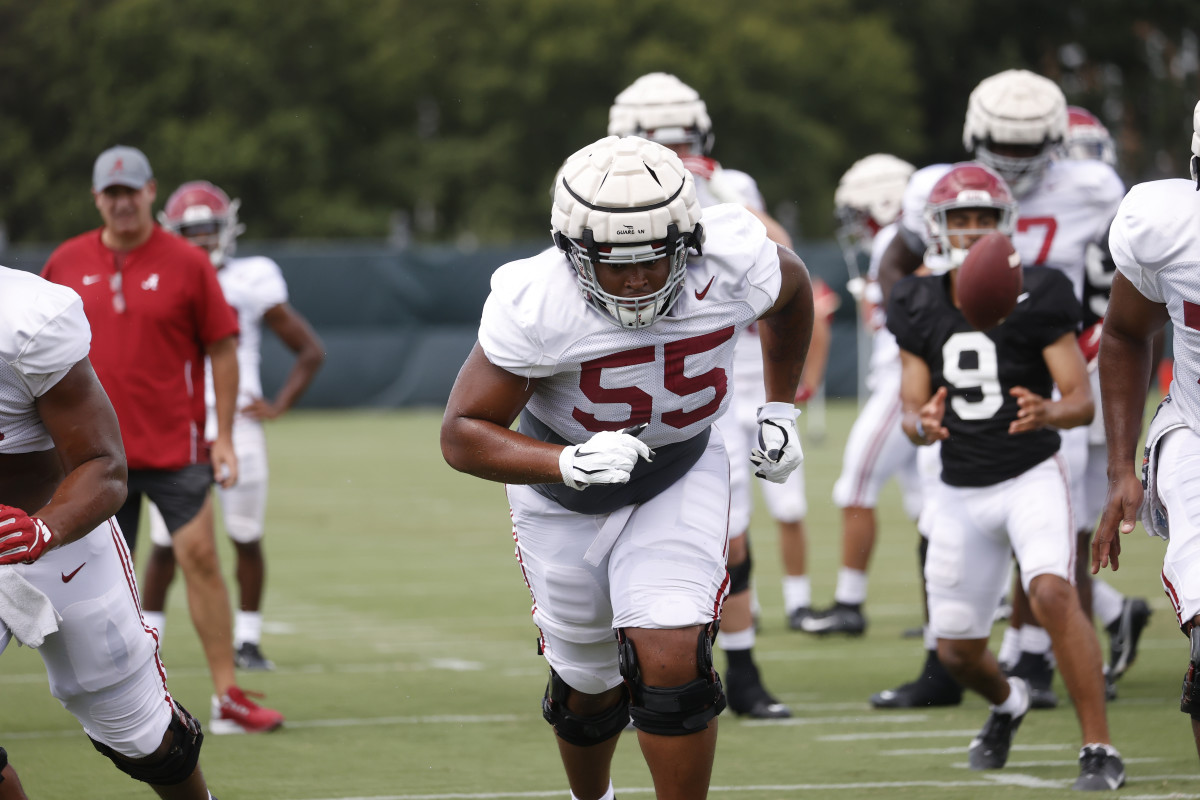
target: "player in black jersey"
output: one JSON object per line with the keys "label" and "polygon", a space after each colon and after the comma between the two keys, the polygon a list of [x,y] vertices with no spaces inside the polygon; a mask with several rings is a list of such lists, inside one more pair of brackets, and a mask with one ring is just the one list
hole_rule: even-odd
{"label": "player in black jersey", "polygon": [[[1088,424],[1094,413],[1086,367],[1075,336],[1082,312],[1069,280],[1059,271],[1029,267],[1023,271],[1023,291],[1013,312],[999,325],[985,332],[972,329],[956,305],[957,270],[972,242],[994,229],[1010,234],[1017,207],[1002,178],[979,163],[956,164],[933,188],[925,215],[933,243],[924,262],[932,275],[906,277],[893,288],[886,319],[901,349],[903,428],[914,444],[941,442],[942,478],[931,502],[931,524],[925,574],[931,625],[938,638],[938,659],[960,683],[984,696],[992,705],[991,716],[968,750],[972,769],[995,769],[1005,765],[1012,738],[1029,707],[1028,687],[1021,678],[1005,678],[987,647],[994,611],[1005,589],[1011,552],[1016,556],[1034,611],[1047,629],[1082,728],[1084,752],[1099,752],[1110,762],[1099,772],[1093,758],[1083,759],[1075,789],[1114,789],[1125,780],[1118,752],[1111,747],[1105,713],[1104,684],[1098,640],[1072,586],[1075,540],[1069,495],[1069,478],[1056,429]],[[1056,384],[1061,399],[1049,399]]]}

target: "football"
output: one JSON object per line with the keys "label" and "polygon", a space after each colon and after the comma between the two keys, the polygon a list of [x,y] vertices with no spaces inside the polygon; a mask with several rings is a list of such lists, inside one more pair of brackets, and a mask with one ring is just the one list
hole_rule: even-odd
{"label": "football", "polygon": [[1001,323],[1014,309],[1022,289],[1021,261],[1007,236],[999,232],[992,232],[976,241],[970,248],[958,271],[956,282],[956,295],[960,310],[970,325],[976,330],[985,331]]}

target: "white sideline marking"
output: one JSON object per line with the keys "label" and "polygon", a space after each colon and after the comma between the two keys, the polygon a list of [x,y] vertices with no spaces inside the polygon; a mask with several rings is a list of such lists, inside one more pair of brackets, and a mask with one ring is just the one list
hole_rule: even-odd
{"label": "white sideline marking", "polygon": [[924,722],[928,720],[928,714],[882,715],[865,714],[861,716],[812,717],[798,717],[768,720],[750,720],[742,722],[742,726],[750,727],[765,726],[802,726],[822,724],[875,724]]}
{"label": "white sideline marking", "polygon": [[[1067,788],[1073,779],[1049,780],[1023,774],[1002,772],[988,775],[986,779],[967,781],[913,781],[738,786],[711,786],[710,793],[773,792],[783,793],[876,790],[928,787],[934,789],[957,788],[994,788],[998,785],[1019,786],[1032,789],[1063,790]],[[563,797],[564,789],[548,791],[385,795],[329,797],[318,800],[501,800],[505,798],[528,798]],[[1179,793],[1134,795],[1122,793],[1121,800],[1200,800],[1200,794],[1183,794]],[[1162,775],[1129,778],[1127,783],[1169,780],[1199,780],[1199,775]],[[619,789],[622,795],[653,794],[652,787],[623,787]]]}
{"label": "white sideline marking", "polygon": [[285,723],[285,728],[313,728],[382,725],[428,724],[451,723],[457,724],[511,722],[522,719],[521,715],[442,715],[420,716],[395,716],[389,717],[310,720]]}
{"label": "white sideline marking", "polygon": [[[880,755],[891,756],[949,755],[962,753],[962,747],[954,747],[952,748],[935,748],[890,750],[880,751]],[[1025,745],[1015,744],[1011,747],[1012,752],[1022,751],[1075,750],[1076,746],[1069,744],[1029,744]]]}
{"label": "white sideline marking", "polygon": [[978,733],[977,728],[967,730],[915,731],[858,733],[850,734],[838,734],[826,735],[817,737],[817,741],[828,741],[833,742],[890,739],[931,738],[954,738],[967,737],[968,741]]}

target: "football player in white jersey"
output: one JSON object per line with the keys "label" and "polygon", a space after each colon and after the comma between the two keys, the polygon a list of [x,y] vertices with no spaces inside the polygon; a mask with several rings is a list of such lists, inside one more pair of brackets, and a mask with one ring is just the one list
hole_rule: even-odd
{"label": "football player in white jersey", "polygon": [[909,277],[894,286],[886,318],[902,352],[902,428],[917,446],[941,442],[941,476],[923,516],[929,539],[925,576],[930,618],[941,663],[965,686],[989,699],[993,711],[968,751],[971,769],[998,769],[1005,765],[1012,739],[1030,706],[1029,686],[1019,676],[1006,679],[987,647],[995,609],[1007,583],[1012,556],[1016,556],[1031,604],[1049,632],[1082,729],[1080,775],[1073,789],[1114,790],[1124,783],[1123,763],[1109,740],[1099,644],[1072,584],[1076,539],[1069,499],[1069,475],[1061,453],[1059,430],[1089,424],[1094,412],[1085,362],[1075,337],[1082,311],[1069,281],[1059,271],[1025,267],[1022,293],[1009,317],[986,332],[973,329],[957,307],[958,270],[971,244],[992,230],[1011,236],[1016,220],[1016,203],[1000,175],[978,162],[955,164],[932,188],[926,216],[932,245],[923,262],[933,275]]}
{"label": "football player in white jersey", "polygon": [[[962,138],[967,151],[1005,177],[1021,207],[1012,241],[1026,266],[1046,266],[1065,272],[1082,302],[1089,247],[1104,240],[1110,221],[1124,193],[1124,185],[1111,166],[1095,160],[1077,160],[1058,157],[1069,125],[1066,98],[1055,82],[1029,71],[1013,69],[985,78],[970,94]],[[924,202],[930,188],[950,167],[939,163],[915,172],[906,191],[900,233],[886,249],[880,264],[880,281],[885,297],[896,280],[917,268],[926,243],[922,239]],[[1014,624],[1020,625],[1019,652],[1011,669],[1030,683],[1036,709],[1057,706],[1057,698],[1052,688],[1053,668],[1050,639],[1044,628],[1035,625],[1023,594],[1014,591]],[[1083,427],[1064,432],[1063,453],[1071,467],[1072,485],[1071,501],[1079,524],[1091,527],[1081,511],[1087,506],[1083,480],[1087,459],[1088,429]],[[1087,569],[1080,563],[1075,580],[1090,611]],[[1091,530],[1081,530],[1079,536],[1084,550]]]}
{"label": "football player in white jersey", "polygon": [[[169,693],[154,634],[141,620],[131,555],[113,517],[126,498],[127,465],[116,414],[88,359],[92,333],[78,294],[30,273],[0,267],[0,496],[0,652],[13,640],[37,649],[44,662],[52,694],[77,718],[96,749],[126,774],[149,785],[162,798],[207,800],[210,796],[197,762],[203,738],[199,724]],[[15,779],[0,795],[21,789]]]}
{"label": "football player in white jersey", "polygon": [[[753,503],[749,452],[754,446],[758,426],[757,409],[763,402],[763,363],[755,325],[739,336],[734,350],[733,391],[728,411],[718,421],[730,461],[732,489],[729,566],[732,585],[723,608],[718,644],[727,656],[728,668],[723,675],[729,707],[736,713],[757,718],[790,717],[791,711],[767,691],[752,653],[756,635],[753,605],[752,564],[748,533]],[[755,179],[743,172],[725,168],[709,156],[714,139],[706,105],[697,91],[672,74],[657,72],[643,75],[618,95],[610,109],[608,133],[617,136],[637,135],[671,148],[692,174],[702,209],[728,202],[745,207],[763,223],[771,240],[789,249],[793,242],[784,228],[768,214]],[[783,486],[760,482],[768,509],[777,522],[784,567],[784,597],[786,610],[810,607],[804,520],[807,511],[803,471],[797,469]],[[819,282],[814,281],[814,297],[825,297],[825,307],[815,314],[812,340],[797,403],[810,396],[821,385],[830,339],[830,292],[819,292]]]}
{"label": "football player in white jersey", "polygon": [[451,390],[442,429],[442,453],[454,469],[506,484],[519,563],[533,599],[533,620],[540,630],[539,649],[551,667],[542,713],[554,728],[572,794],[577,800],[612,800],[611,762],[619,735],[631,717],[659,799],[706,797],[716,745],[716,717],[726,703],[710,648],[730,579],[726,569],[731,478],[722,437],[712,426],[729,404],[734,342],[740,330],[759,321],[766,401],[759,410],[759,446],[750,455],[759,475],[781,483],[802,463],[793,403],[812,329],[812,296],[807,270],[795,253],[768,240],[765,227],[743,207],[729,203],[701,210],[693,176],[670,149],[636,136],[609,136],[568,157],[556,178],[551,223],[556,248],[497,269],[483,310],[479,339]]}
{"label": "football player in white jersey", "polygon": [[[262,547],[268,483],[268,461],[263,421],[278,418],[289,409],[311,383],[324,360],[324,345],[305,318],[288,303],[287,287],[278,264],[263,256],[233,258],[237,237],[244,229],[236,217],[240,203],[208,181],[191,181],[175,189],[159,218],[164,227],[208,251],[226,299],[237,313],[240,332],[238,342],[239,388],[232,440],[239,460],[239,482],[231,488],[218,487],[224,526],[235,547],[239,602],[234,625],[235,662],[245,670],[273,670],[274,664],[261,653],[262,616],[261,607],[266,565]],[[150,531],[153,546],[142,588],[146,619],[162,633],[165,622],[165,603],[175,564],[169,535],[158,511],[151,504]],[[296,356],[287,378],[273,401],[263,397],[260,372],[263,322]],[[207,372],[206,385],[210,430],[215,420],[211,373]],[[206,432],[211,439],[215,429]]]}
{"label": "football player in white jersey", "polygon": [[[1190,660],[1184,679],[1180,710],[1190,716],[1197,751],[1200,756],[1200,556],[1196,490],[1200,483],[1200,292],[1200,138],[1200,103],[1195,107],[1190,168],[1192,182],[1173,178],[1135,185],[1122,202],[1111,229],[1110,247],[1117,269],[1102,334],[1098,368],[1105,388],[1102,403],[1108,442],[1109,495],[1093,542],[1092,572],[1109,565],[1117,571],[1121,549],[1119,534],[1132,532],[1139,515],[1146,531],[1167,541],[1161,580],[1183,633],[1190,638]],[[1145,400],[1153,374],[1152,341],[1169,319],[1173,324],[1174,372],[1168,395],[1163,399],[1147,433],[1141,481],[1135,471]]]}
{"label": "football player in white jersey", "polygon": [[865,631],[866,621],[861,608],[867,593],[867,569],[875,541],[876,527],[874,511],[879,492],[888,479],[895,475],[902,486],[906,509],[915,521],[920,505],[920,485],[915,479],[916,449],[899,428],[900,355],[893,336],[883,325],[882,297],[872,275],[878,259],[871,258],[866,280],[857,277],[859,256],[880,252],[878,246],[894,235],[904,189],[913,171],[912,165],[889,154],[874,154],[857,161],[843,176],[833,198],[840,223],[838,236],[851,276],[850,292],[859,300],[863,328],[871,334],[874,344],[859,356],[871,366],[865,382],[871,394],[858,415],[845,446],[842,472],[834,486],[833,501],[842,509],[843,553],[833,605],[794,621],[793,627],[814,634],[843,633],[857,635]]}

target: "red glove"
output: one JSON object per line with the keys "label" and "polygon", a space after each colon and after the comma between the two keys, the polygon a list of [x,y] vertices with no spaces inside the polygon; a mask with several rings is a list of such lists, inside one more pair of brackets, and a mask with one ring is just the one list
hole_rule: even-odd
{"label": "red glove", "polygon": [[718,162],[713,159],[706,156],[698,155],[687,155],[681,157],[683,164],[688,171],[692,173],[695,177],[709,180],[720,166]]}
{"label": "red glove", "polygon": [[801,383],[797,389],[794,399],[794,402],[798,404],[803,404],[810,400],[814,394],[813,390]]}
{"label": "red glove", "polygon": [[41,519],[28,516],[22,509],[0,504],[0,565],[9,565],[21,563],[31,563],[37,560],[49,546],[54,537],[52,531]]}

